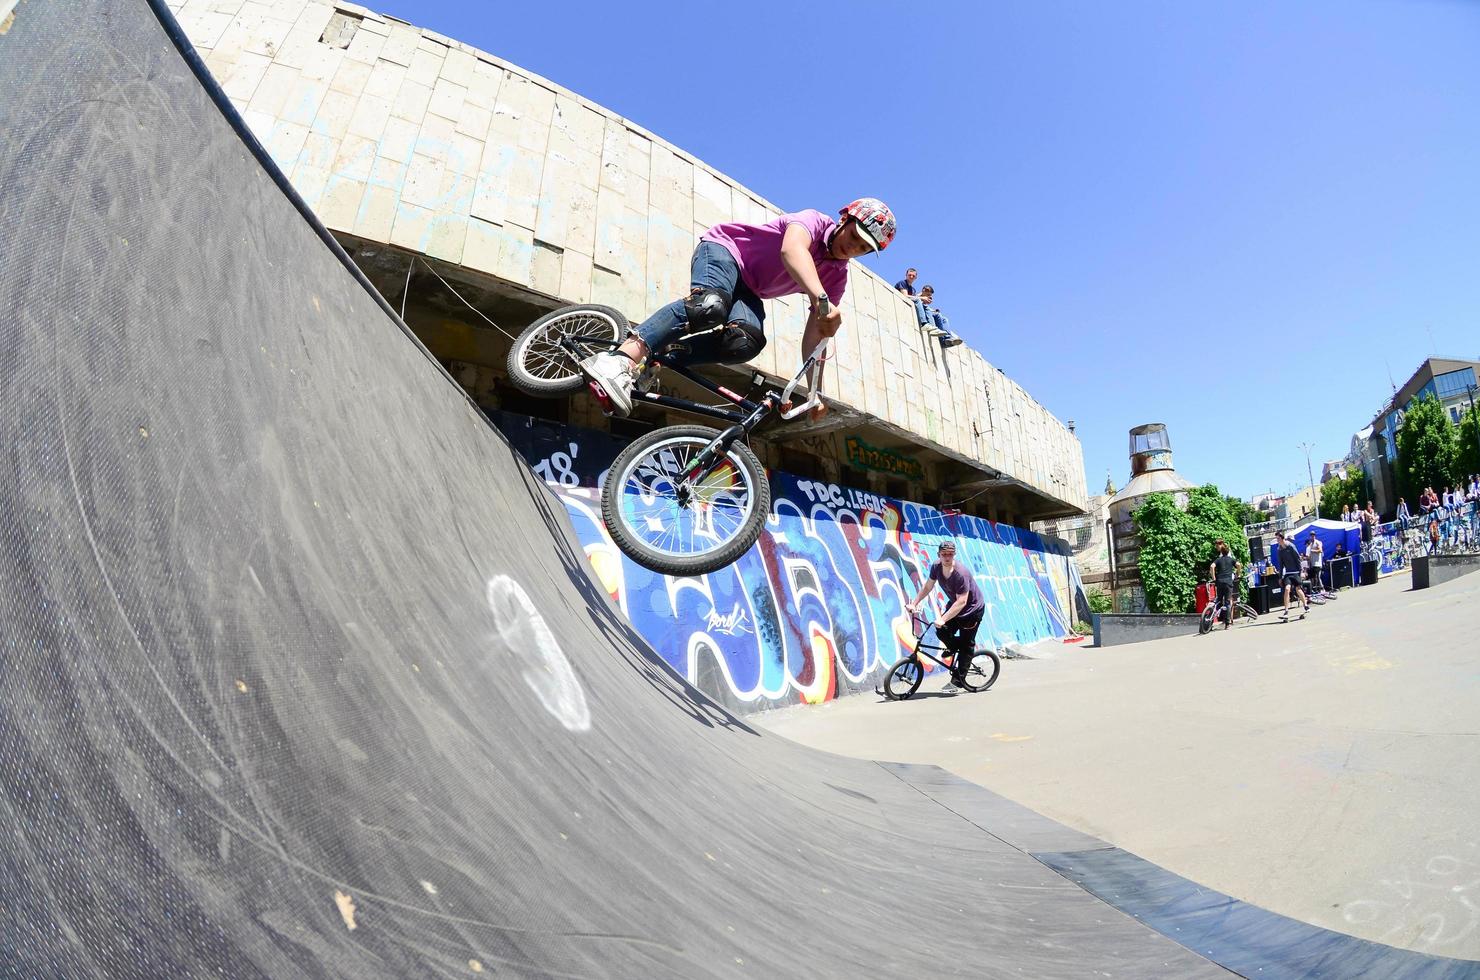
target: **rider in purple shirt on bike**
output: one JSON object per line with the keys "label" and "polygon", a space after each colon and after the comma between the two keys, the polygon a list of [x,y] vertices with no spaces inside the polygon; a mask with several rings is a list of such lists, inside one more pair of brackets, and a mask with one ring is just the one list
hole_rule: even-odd
{"label": "rider in purple shirt on bike", "polygon": [[937,563],[933,564],[924,583],[913,601],[904,607],[912,616],[938,583],[947,597],[948,607],[935,621],[936,633],[943,645],[953,653],[951,672],[953,684],[960,688],[975,652],[976,634],[982,622],[985,606],[979,586],[970,572],[955,561],[956,547],[954,541],[946,540],[939,546]]}
{"label": "rider in purple shirt on bike", "polygon": [[[635,376],[647,356],[683,337],[686,364],[742,363],[753,358],[765,345],[763,300],[801,292],[812,301],[802,340],[802,356],[807,358],[823,339],[835,335],[843,320],[837,306],[846,290],[849,259],[886,248],[897,230],[894,214],[876,198],[861,198],[841,209],[839,222],[814,209],[785,214],[759,225],[726,222],[704,232],[691,261],[691,290],[688,297],[666,305],[640,324],[616,352],[601,352],[583,362],[582,368],[594,383],[593,390],[613,415],[630,414]],[[814,419],[826,413],[825,403],[813,408]]]}

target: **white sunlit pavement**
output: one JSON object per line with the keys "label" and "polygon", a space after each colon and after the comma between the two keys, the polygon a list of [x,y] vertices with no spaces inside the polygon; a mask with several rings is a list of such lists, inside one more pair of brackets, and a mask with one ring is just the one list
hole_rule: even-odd
{"label": "white sunlit pavement", "polygon": [[1099,649],[1064,646],[1043,660],[1007,660],[995,688],[983,694],[939,695],[944,678],[932,677],[910,701],[890,703],[868,694],[759,716],[770,730],[810,746],[857,757],[934,764],[1213,889],[1317,925],[1429,954],[1480,960],[1480,573],[1415,593],[1405,572],[1312,609],[1306,620],[1281,623],[1277,612],[1224,632]]}

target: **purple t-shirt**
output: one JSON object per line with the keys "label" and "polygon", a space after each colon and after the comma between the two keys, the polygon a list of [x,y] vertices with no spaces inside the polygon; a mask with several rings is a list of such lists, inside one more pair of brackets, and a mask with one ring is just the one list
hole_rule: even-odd
{"label": "purple t-shirt", "polygon": [[957,560],[949,577],[943,574],[941,563],[937,561],[930,567],[929,578],[939,584],[947,597],[948,605],[953,604],[964,591],[970,596],[965,605],[954,619],[966,620],[980,613],[985,607],[979,587],[973,576]]}
{"label": "purple t-shirt", "polygon": [[792,224],[802,225],[811,238],[810,251],[821,283],[832,304],[839,305],[847,285],[849,261],[830,258],[827,253],[827,240],[838,224],[822,212],[810,209],[794,213],[783,214],[761,225],[734,223],[719,224],[708,229],[700,239],[720,244],[735,258],[745,284],[760,298],[767,299],[799,293],[800,289],[782,263],[780,252],[785,231]]}

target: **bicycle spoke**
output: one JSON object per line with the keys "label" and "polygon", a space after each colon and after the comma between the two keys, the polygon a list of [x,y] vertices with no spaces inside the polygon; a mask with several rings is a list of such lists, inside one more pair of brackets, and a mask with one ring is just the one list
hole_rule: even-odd
{"label": "bicycle spoke", "polygon": [[698,555],[725,544],[742,530],[754,507],[754,495],[732,457],[725,457],[688,487],[685,499],[680,502],[683,475],[709,444],[692,438],[657,444],[648,453],[632,462],[624,475],[619,505],[629,528],[642,529],[647,544],[655,550],[674,555]]}

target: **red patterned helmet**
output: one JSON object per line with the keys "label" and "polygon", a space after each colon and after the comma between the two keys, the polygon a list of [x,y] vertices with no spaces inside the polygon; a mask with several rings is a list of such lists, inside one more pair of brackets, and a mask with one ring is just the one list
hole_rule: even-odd
{"label": "red patterned helmet", "polygon": [[896,234],[896,219],[890,208],[880,200],[875,198],[859,198],[839,211],[840,216],[855,219],[859,232],[866,242],[872,245],[876,251],[884,250]]}

